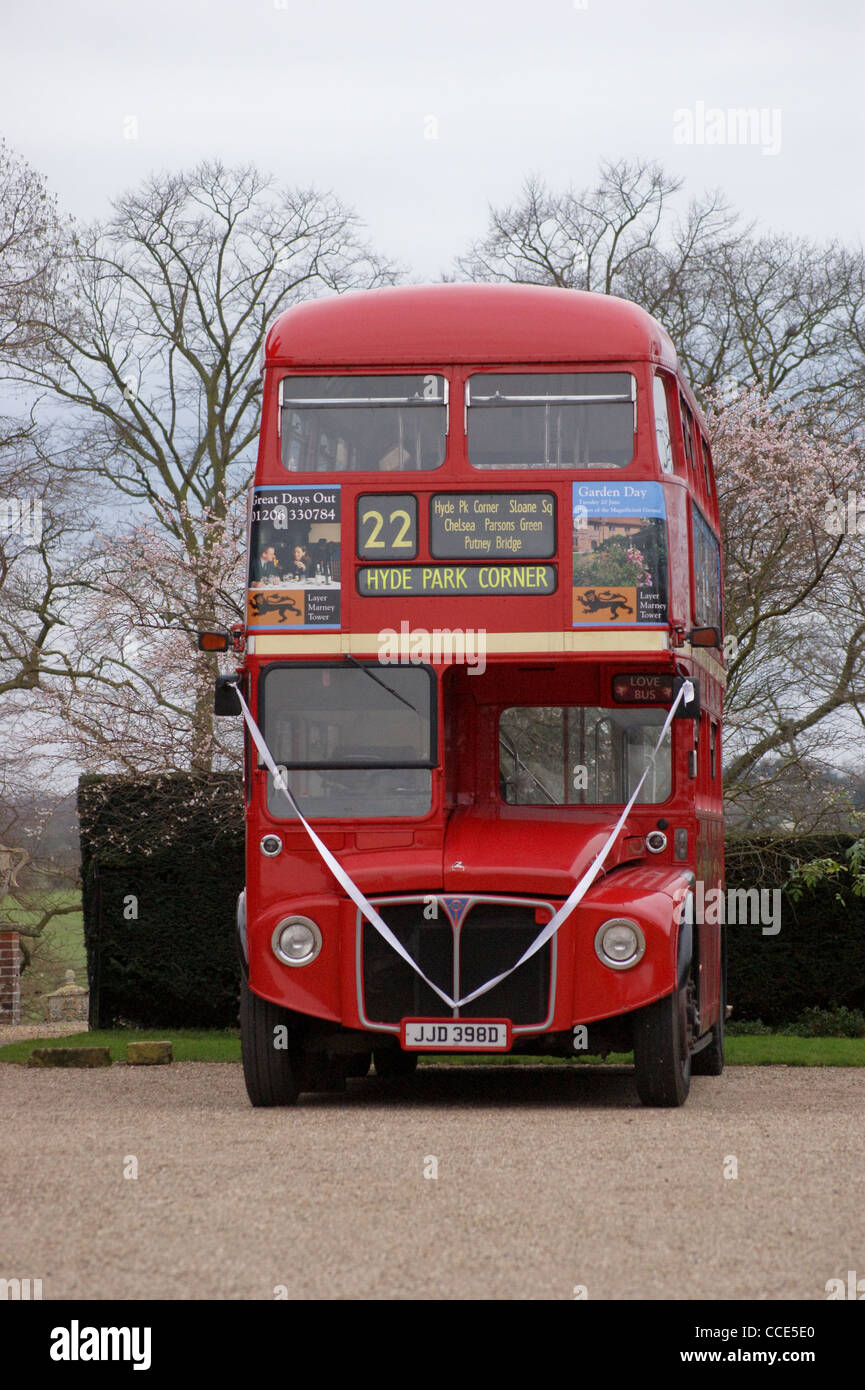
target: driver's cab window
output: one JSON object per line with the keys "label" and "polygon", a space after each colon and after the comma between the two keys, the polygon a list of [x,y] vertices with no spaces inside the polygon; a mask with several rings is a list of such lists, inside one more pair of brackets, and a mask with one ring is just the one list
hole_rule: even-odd
{"label": "driver's cab window", "polygon": [[612,709],[579,706],[557,707],[513,707],[502,711],[499,722],[499,784],[502,801],[512,805],[617,805],[626,803],[646,773],[638,798],[639,803],[665,802],[671,794],[671,762],[669,730],[657,754],[653,754],[666,714],[665,709]]}

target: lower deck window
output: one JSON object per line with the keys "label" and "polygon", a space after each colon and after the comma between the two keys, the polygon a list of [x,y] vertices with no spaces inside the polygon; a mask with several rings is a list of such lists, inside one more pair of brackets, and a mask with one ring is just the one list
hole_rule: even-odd
{"label": "lower deck window", "polygon": [[649,770],[637,802],[648,804],[665,802],[671,794],[671,748],[669,731],[653,763],[651,756],[667,713],[664,709],[611,709],[585,706],[543,707],[510,707],[501,713],[499,724],[499,775],[501,799],[513,805],[623,805],[629,799],[645,769]]}
{"label": "lower deck window", "polygon": [[[264,673],[260,697],[263,731],[274,760],[286,769],[287,783],[305,816],[362,819],[424,816],[431,810],[431,769],[435,764],[435,685],[430,669],[348,663],[274,665]],[[291,805],[268,773],[267,806],[273,817],[293,818]]]}
{"label": "lower deck window", "polygon": [[[426,816],[431,808],[431,773],[427,770],[334,769],[317,771],[287,771],[287,784],[306,818],[377,819]],[[285,795],[273,785],[273,777],[267,774],[267,808],[272,817],[294,819],[294,813]]]}

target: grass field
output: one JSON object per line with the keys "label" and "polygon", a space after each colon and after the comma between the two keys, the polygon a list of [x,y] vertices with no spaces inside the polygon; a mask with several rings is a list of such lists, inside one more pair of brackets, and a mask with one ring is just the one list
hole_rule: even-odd
{"label": "grass field", "polygon": [[[143,1040],[172,1040],[175,1061],[240,1062],[240,1037],[235,1031],[178,1030],[128,1030],[79,1032],[66,1038],[30,1039],[0,1047],[0,1063],[25,1064],[33,1048],[41,1046],[109,1046],[113,1062],[124,1061],[127,1042]],[[726,1045],[727,1064],[733,1065],[843,1066],[865,1066],[865,1039],[827,1038],[803,1038],[786,1035],[730,1037]],[[522,1066],[547,1065],[565,1066],[598,1065],[602,1059],[589,1056],[571,1059],[549,1058],[524,1058],[491,1054],[483,1057],[426,1057],[421,1060],[430,1064]],[[608,1065],[632,1064],[631,1054],[611,1054],[605,1059]]]}
{"label": "grass field", "polygon": [[68,1048],[101,1046],[110,1048],[112,1062],[124,1062],[128,1042],[155,1040],[172,1040],[174,1061],[240,1062],[240,1036],[234,1031],[180,1030],[137,1030],[129,1029],[82,1032],[61,1038],[55,1037],[30,1039],[0,1047],[0,1062],[24,1064],[35,1047],[61,1047]]}
{"label": "grass field", "polygon": [[22,1010],[24,1023],[36,1023],[46,1019],[46,996],[65,982],[65,972],[70,969],[76,971],[76,983],[87,984],[87,969],[80,890],[57,890],[43,896],[38,909],[27,909],[11,894],[6,897],[2,906],[3,918],[14,925],[28,925],[37,922],[46,907],[75,907],[75,911],[53,918],[45,928],[41,937],[27,943],[32,953],[32,963],[22,976]]}

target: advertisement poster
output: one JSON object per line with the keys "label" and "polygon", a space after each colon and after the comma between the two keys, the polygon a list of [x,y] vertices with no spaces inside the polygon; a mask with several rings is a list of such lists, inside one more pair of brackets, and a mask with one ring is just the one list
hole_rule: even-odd
{"label": "advertisement poster", "polygon": [[585,482],[573,483],[573,595],[572,622],[574,626],[653,625],[667,623],[667,534],[663,486],[655,482]]}
{"label": "advertisement poster", "polygon": [[259,487],[253,490],[248,599],[248,625],[254,631],[277,631],[287,628],[340,628],[341,538],[340,486],[330,485],[322,487]]}

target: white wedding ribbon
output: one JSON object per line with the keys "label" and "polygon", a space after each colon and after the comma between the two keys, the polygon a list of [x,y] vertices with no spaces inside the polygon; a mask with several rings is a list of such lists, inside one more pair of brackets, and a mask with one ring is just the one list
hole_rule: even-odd
{"label": "white wedding ribbon", "polygon": [[333,876],[369,922],[392,948],[448,1007],[456,1009],[472,1002],[494,988],[527,961],[551,939],[582,899],[599,873],[623,826],[656,759],[680,702],[691,703],[694,698],[693,682],[685,680],[668,713],[658,739],[634,791],[605,842],[566,900],[514,965],[500,973],[466,996],[455,1000],[429,979],[304,817],[269,749],[239,687],[235,687],[251,737],[278,790],[283,793]]}

